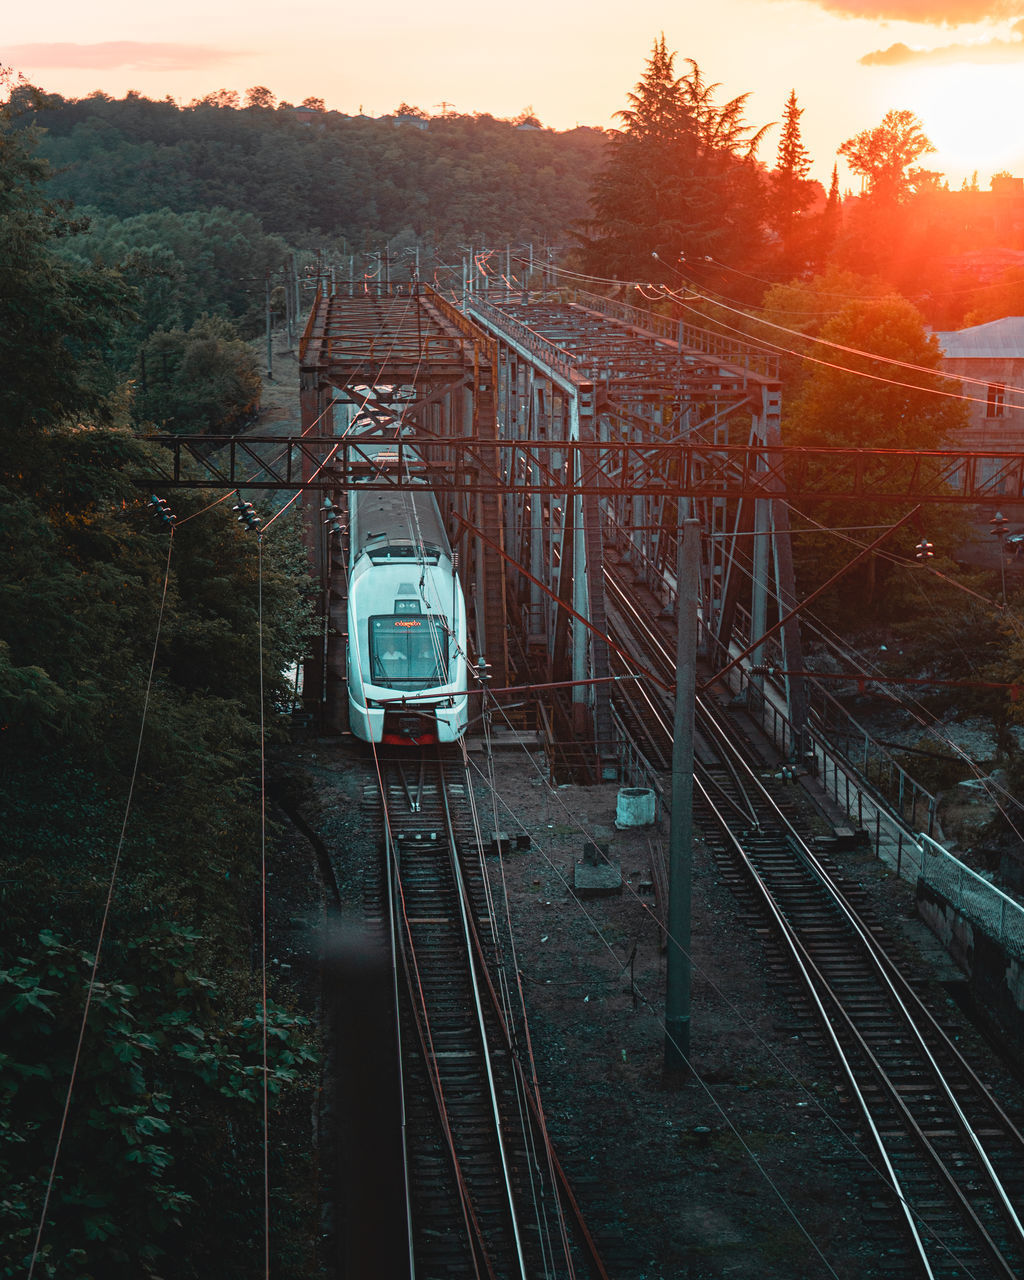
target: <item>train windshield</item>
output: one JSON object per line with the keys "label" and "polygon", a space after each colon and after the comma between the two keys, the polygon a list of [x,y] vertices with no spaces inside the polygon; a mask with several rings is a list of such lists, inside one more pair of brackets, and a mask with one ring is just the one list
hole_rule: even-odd
{"label": "train windshield", "polygon": [[391,616],[373,616],[369,623],[370,655],[370,678],[372,684],[405,689],[421,689],[448,683],[448,637],[443,625],[444,619],[437,615],[400,615]]}

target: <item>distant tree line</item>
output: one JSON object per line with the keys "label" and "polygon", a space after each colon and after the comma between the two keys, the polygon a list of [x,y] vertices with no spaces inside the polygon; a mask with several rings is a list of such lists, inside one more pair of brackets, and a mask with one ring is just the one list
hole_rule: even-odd
{"label": "distant tree line", "polygon": [[95,213],[122,220],[171,209],[180,215],[224,209],[257,217],[265,234],[284,237],[292,246],[310,249],[332,248],[342,253],[381,249],[389,239],[407,232],[442,261],[458,258],[467,240],[565,242],[569,225],[585,215],[592,177],[606,151],[601,130],[583,128],[564,133],[526,128],[488,116],[466,117],[452,114],[431,118],[427,130],[398,127],[390,119],[350,118],[335,112],[270,106],[273,94],[249,90],[247,108],[224,90],[185,107],[132,95],[118,101],[97,93],[76,101],[45,94],[40,104],[26,88],[14,91],[13,107],[22,126],[37,125],[45,130],[39,153],[54,165],[53,193]]}

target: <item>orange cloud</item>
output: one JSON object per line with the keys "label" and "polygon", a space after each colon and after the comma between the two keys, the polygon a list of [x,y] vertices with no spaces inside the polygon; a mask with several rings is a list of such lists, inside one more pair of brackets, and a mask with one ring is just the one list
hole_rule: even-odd
{"label": "orange cloud", "polygon": [[823,8],[846,16],[865,19],[910,21],[938,25],[954,25],[991,20],[1002,20],[1019,16],[1021,9],[1020,0],[814,0]]}
{"label": "orange cloud", "polygon": [[68,68],[102,70],[121,68],[154,71],[178,71],[195,69],[238,55],[234,52],[197,45],[150,42],[112,41],[92,44],[66,43],[35,43],[4,47],[0,55],[10,64],[36,68]]}
{"label": "orange cloud", "polygon": [[[921,63],[941,64],[962,63],[989,64],[1024,61],[1024,39],[1008,40],[992,39],[984,42],[968,44],[953,44],[930,49],[914,49],[902,43],[894,44],[887,49],[874,51],[865,55],[859,60],[862,65],[882,65],[887,66]],[[1024,19],[1014,25],[1013,30],[1019,36],[1024,37]]]}

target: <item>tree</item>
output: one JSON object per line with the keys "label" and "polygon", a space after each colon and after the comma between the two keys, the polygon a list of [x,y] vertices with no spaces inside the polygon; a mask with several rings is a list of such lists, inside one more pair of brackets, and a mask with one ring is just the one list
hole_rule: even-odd
{"label": "tree", "polygon": [[637,142],[646,139],[656,142],[671,140],[679,126],[681,118],[681,80],[674,75],[674,53],[669,53],[663,32],[655,42],[643,74],[634,91],[627,94],[629,106],[614,113],[623,123],[623,133]]}
{"label": "tree", "polygon": [[[936,338],[927,333],[919,312],[904,299],[894,295],[849,301],[820,328],[820,336],[843,350],[813,349],[815,363],[784,413],[783,440],[788,445],[879,448],[924,451],[941,449],[966,422],[966,409],[960,400],[939,394],[949,386],[930,371],[938,369],[942,354]],[[892,613],[904,604],[889,562],[874,558],[836,589],[846,620],[861,624],[879,611]],[[850,547],[825,533],[795,540],[797,568],[802,590],[809,591],[852,555]],[[827,502],[810,505],[805,513],[827,529],[846,524],[876,526],[894,523],[897,515],[892,506]],[[929,536],[951,548],[962,529],[962,519],[937,506],[926,514]],[[906,526],[886,547],[911,559],[919,530]],[[906,368],[881,363],[873,356],[883,356],[905,363]]]}
{"label": "tree", "polygon": [[777,152],[776,165],[771,176],[771,192],[770,203],[773,225],[784,240],[788,237],[794,221],[814,202],[817,185],[807,180],[811,164],[810,156],[802,141],[799,120],[804,111],[798,107],[795,91],[791,91],[783,113],[783,123]]}
{"label": "tree", "polygon": [[797,104],[796,93],[792,91],[785,106],[782,129],[777,151],[776,166],[769,177],[768,220],[777,238],[774,269],[781,274],[791,276],[804,272],[809,264],[822,261],[828,236],[828,220],[824,213],[808,217],[808,212],[822,194],[820,184],[808,178],[811,161],[801,137],[800,118],[803,113]]}
{"label": "tree", "polygon": [[303,99],[300,105],[302,109],[320,112],[325,112],[326,108],[324,99],[319,97],[308,97]]}
{"label": "tree", "polygon": [[139,378],[141,385],[134,411],[140,420],[158,423],[166,431],[189,434],[226,433],[238,428],[258,407],[261,388],[255,357],[228,321],[206,315],[199,318],[188,331],[178,329],[154,332],[140,352]]}
{"label": "tree", "polygon": [[662,35],[655,43],[640,81],[628,97],[628,106],[617,113],[623,127],[611,136],[609,159],[594,186],[591,202],[593,215],[578,231],[586,267],[600,275],[642,280],[665,274],[682,255],[697,260],[720,255],[735,263],[751,261],[761,247],[762,179],[752,157],[765,130],[754,130],[744,122],[745,94],[719,106],[714,99],[719,85],[707,83],[697,62],[687,59],[689,70],[681,77],[675,76],[674,59]]}
{"label": "tree", "polygon": [[260,85],[251,87],[245,91],[245,108],[272,109],[276,106],[276,97],[267,86]]}
{"label": "tree", "polygon": [[232,109],[237,110],[239,106],[239,96],[237,91],[222,88],[207,94],[203,98],[193,100],[190,106],[194,107],[201,106],[208,106],[225,109]]}
{"label": "tree", "polygon": [[15,130],[8,115],[0,111],[0,276],[0,365],[5,371],[0,383],[0,420],[3,424],[0,455],[14,435],[59,423],[72,410],[106,414],[112,379],[103,362],[103,351],[130,317],[131,297],[116,271],[98,269],[86,262],[69,265],[62,260],[56,245],[81,234],[88,224],[45,198],[41,190],[48,176],[48,166],[36,156],[36,135]]}
{"label": "tree", "polygon": [[906,110],[889,110],[879,126],[863,131],[838,147],[838,153],[844,157],[852,170],[866,180],[869,195],[881,202],[894,204],[906,201],[912,193],[917,172],[909,167],[922,156],[934,152],[935,148],[923,132],[922,123],[913,112]]}
{"label": "tree", "polygon": [[[0,109],[0,352],[4,369],[0,396],[0,797],[0,882],[18,888],[5,896],[0,955],[0,1276],[25,1275],[47,1187],[58,1127],[63,1144],[36,1269],[39,1277],[243,1276],[259,1268],[261,1205],[243,1173],[260,1162],[258,993],[249,968],[249,913],[261,828],[252,787],[260,756],[261,673],[257,599],[268,601],[263,638],[270,684],[281,687],[276,673],[304,647],[300,588],[309,578],[294,533],[265,540],[261,596],[257,597],[258,550],[225,508],[206,513],[173,539],[148,509],[139,480],[158,466],[158,450],[125,426],[124,389],[102,392],[103,348],[122,321],[124,285],[116,273],[57,252],[78,224],[49,197],[30,133],[16,132]],[[294,1015],[275,1008],[269,1026],[274,1094],[310,1076],[308,1048]],[[61,1121],[104,902],[117,861],[115,918],[99,968],[66,1125]],[[294,1275],[313,1273],[287,1210],[274,1271]],[[176,513],[204,513],[206,497],[178,491]],[[301,1179],[283,1172],[281,1201],[307,1193]],[[131,825],[122,825],[128,776],[132,777]],[[273,691],[264,710],[274,724]]]}
{"label": "tree", "polygon": [[1011,267],[1004,271],[996,282],[978,289],[970,300],[971,306],[963,321],[963,327],[970,327],[1006,317],[1024,315],[1024,267]]}

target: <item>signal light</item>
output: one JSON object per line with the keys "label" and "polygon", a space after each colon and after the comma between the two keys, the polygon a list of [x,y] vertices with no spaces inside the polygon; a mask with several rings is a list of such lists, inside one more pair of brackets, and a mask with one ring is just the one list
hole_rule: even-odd
{"label": "signal light", "polygon": [[934,547],[932,542],[926,539],[922,539],[915,547],[915,555],[919,562],[925,563],[930,559],[934,557]]}
{"label": "signal light", "polygon": [[165,499],[152,495],[148,504],[164,523],[171,526],[175,524],[176,518],[169,508],[169,505]]}
{"label": "signal light", "polygon": [[260,532],[261,519],[251,502],[241,501],[232,508],[238,513],[237,520],[250,530]]}

